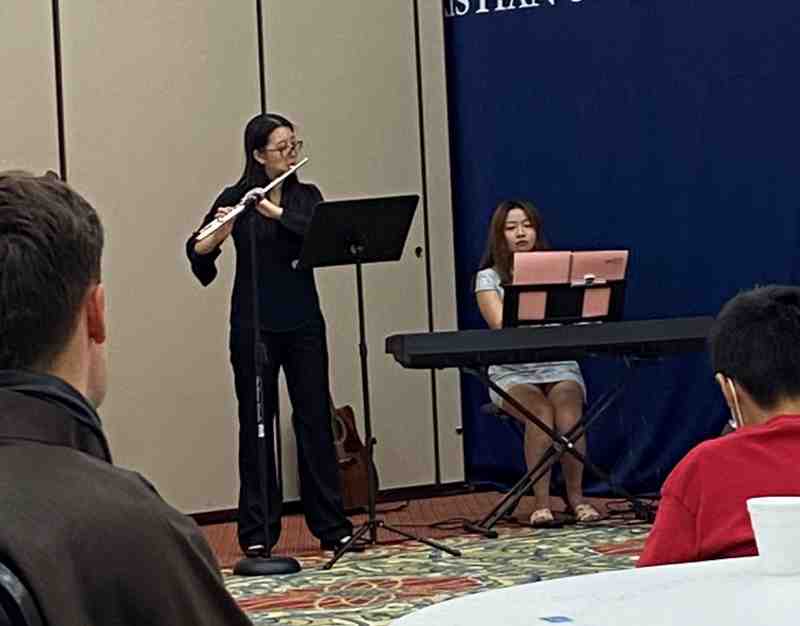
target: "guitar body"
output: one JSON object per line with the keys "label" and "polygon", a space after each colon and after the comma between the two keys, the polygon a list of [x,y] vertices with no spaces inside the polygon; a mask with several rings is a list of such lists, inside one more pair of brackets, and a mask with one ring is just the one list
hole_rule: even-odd
{"label": "guitar body", "polygon": [[[332,409],[332,418],[334,441],[339,469],[344,507],[346,511],[368,507],[369,489],[369,480],[368,469],[369,457],[367,447],[363,444],[357,431],[354,413],[350,405]],[[377,493],[378,478],[376,469],[373,463],[373,472]]]}

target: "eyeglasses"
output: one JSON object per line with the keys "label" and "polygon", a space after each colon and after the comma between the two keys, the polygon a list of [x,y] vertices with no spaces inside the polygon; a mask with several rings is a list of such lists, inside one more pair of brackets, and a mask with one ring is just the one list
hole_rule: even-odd
{"label": "eyeglasses", "polygon": [[292,153],[298,154],[302,151],[304,143],[303,140],[297,140],[293,142],[284,142],[272,148],[266,147],[265,146],[264,151],[269,152],[279,152],[282,156],[286,156]]}

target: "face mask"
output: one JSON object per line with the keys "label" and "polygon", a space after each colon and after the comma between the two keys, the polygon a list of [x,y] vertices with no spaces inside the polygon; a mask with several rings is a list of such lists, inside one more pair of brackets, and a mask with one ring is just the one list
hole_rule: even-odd
{"label": "face mask", "polygon": [[727,385],[733,400],[733,406],[731,410],[732,415],[728,423],[734,430],[742,426],[744,423],[737,393],[736,388],[733,382],[730,378],[724,377],[725,384]]}

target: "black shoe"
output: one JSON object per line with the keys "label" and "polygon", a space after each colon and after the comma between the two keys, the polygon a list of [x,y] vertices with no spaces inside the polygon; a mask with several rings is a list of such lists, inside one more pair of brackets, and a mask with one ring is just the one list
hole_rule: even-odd
{"label": "black shoe", "polygon": [[[339,553],[351,538],[349,535],[338,539],[330,540],[322,540],[320,543],[320,548],[324,551]],[[365,548],[364,543],[357,540],[348,546],[347,551],[350,552],[364,552]]]}

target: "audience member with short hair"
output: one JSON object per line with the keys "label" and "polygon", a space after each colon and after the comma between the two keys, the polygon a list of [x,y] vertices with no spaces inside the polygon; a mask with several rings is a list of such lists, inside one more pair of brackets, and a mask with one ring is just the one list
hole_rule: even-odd
{"label": "audience member with short hair", "polygon": [[800,287],[767,286],[739,294],[723,307],[711,331],[710,344],[713,371],[731,412],[735,432],[697,445],[675,468],[664,483],[658,515],[637,566],[642,566],[756,555],[757,550],[746,504],[748,498],[762,496],[800,496],[800,472],[796,466],[800,453]]}
{"label": "audience member with short hair", "polygon": [[32,593],[47,624],[83,626],[113,624],[210,624],[243,625],[251,623],[226,590],[215,558],[196,523],[166,504],[147,481],[136,473],[114,467],[97,409],[106,393],[106,324],[104,288],[100,274],[104,232],[97,214],[85,200],[54,175],[36,177],[20,172],[0,172],[0,503],[0,560],[22,578]]}

